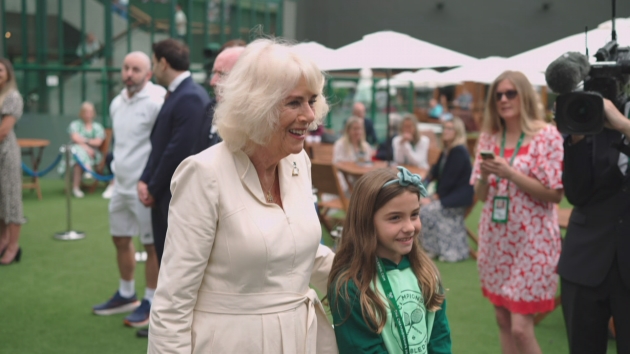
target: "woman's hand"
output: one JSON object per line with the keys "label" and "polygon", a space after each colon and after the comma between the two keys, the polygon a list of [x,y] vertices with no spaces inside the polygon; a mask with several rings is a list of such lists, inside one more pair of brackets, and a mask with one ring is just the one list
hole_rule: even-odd
{"label": "woman's hand", "polygon": [[401,142],[408,142],[412,141],[412,134],[410,133],[404,133],[400,136],[402,136],[402,138]]}
{"label": "woman's hand", "polygon": [[512,175],[514,174],[514,170],[503,157],[495,156],[495,158],[491,160],[486,160],[481,163],[482,178],[484,173],[493,174],[504,179],[511,179]]}
{"label": "woman's hand", "polygon": [[84,149],[87,153],[90,158],[94,158],[95,156],[95,150],[88,145],[86,144],[84,144],[83,147]]}
{"label": "woman's hand", "polygon": [[430,198],[426,197],[425,198],[421,198],[420,200],[420,204],[421,206],[425,206],[431,203],[433,201]]}

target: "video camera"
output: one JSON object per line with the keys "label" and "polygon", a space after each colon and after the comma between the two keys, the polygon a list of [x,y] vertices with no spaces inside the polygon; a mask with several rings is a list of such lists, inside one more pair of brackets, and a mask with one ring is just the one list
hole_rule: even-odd
{"label": "video camera", "polygon": [[[614,26],[615,8],[613,0],[613,19],[612,40],[603,47],[599,49],[595,55],[597,61],[590,65],[587,57],[579,53],[571,52],[565,54],[550,64],[546,72],[546,80],[550,88],[555,92],[560,93],[556,101],[556,113],[555,118],[559,131],[563,133],[583,135],[592,135],[600,133],[604,129],[605,115],[602,97],[613,102],[620,112],[624,112],[625,106],[629,100],[630,66],[630,47],[619,47]],[[583,91],[574,91],[582,80],[583,84]]]}

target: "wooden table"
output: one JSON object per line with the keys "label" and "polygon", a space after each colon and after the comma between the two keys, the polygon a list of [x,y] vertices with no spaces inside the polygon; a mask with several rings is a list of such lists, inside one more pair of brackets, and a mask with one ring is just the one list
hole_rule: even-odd
{"label": "wooden table", "polygon": [[[349,175],[355,176],[359,177],[368,172],[376,169],[383,168],[387,168],[389,163],[385,161],[374,161],[370,164],[359,164],[352,162],[339,162],[334,164],[336,168],[340,171]],[[428,172],[427,170],[420,168],[414,166],[404,165],[411,173],[417,174],[424,178],[425,178]],[[397,165],[393,163],[388,167],[396,170]]]}
{"label": "wooden table", "polygon": [[[22,150],[22,156],[30,156],[32,168],[33,172],[37,172],[43,153],[44,149],[50,144],[50,140],[40,139],[17,139],[19,145]],[[37,176],[33,176],[31,182],[23,184],[23,189],[35,190],[40,201],[42,198],[41,190],[39,182],[39,178]]]}

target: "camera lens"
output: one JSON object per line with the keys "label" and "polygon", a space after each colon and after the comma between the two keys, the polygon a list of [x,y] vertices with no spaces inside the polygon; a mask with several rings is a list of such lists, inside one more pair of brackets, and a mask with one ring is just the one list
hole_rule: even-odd
{"label": "camera lens", "polygon": [[573,93],[563,94],[557,97],[556,121],[559,130],[563,133],[588,135],[600,133],[604,126],[604,110],[602,97],[599,93],[591,92],[571,92]]}
{"label": "camera lens", "polygon": [[566,111],[568,116],[573,121],[577,123],[585,123],[597,116],[597,108],[592,100],[582,99],[579,97],[575,97],[577,98],[568,103]]}

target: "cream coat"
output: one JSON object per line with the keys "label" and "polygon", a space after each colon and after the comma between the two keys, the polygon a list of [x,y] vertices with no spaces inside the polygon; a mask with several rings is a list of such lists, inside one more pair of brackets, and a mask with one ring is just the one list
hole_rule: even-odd
{"label": "cream coat", "polygon": [[[323,294],[326,290],[326,282],[334,256],[328,248],[320,245],[321,230],[313,203],[311,187],[310,162],[305,152],[286,157],[278,164],[278,175],[284,210],[277,205],[266,203],[254,165],[243,152],[232,153],[221,143],[183,161],[174,174],[171,184],[172,198],[169,211],[169,224],[164,253],[150,319],[149,353],[274,353],[337,353],[334,334],[315,292],[308,287],[310,282]],[[298,176],[292,176],[293,162],[299,170]]]}

